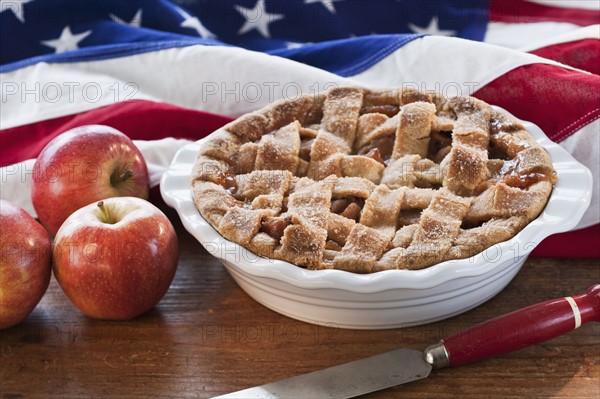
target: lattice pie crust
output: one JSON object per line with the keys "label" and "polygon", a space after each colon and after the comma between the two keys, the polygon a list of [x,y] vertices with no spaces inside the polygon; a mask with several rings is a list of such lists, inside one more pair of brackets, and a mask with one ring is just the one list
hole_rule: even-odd
{"label": "lattice pie crust", "polygon": [[242,116],[209,138],[200,151],[191,176],[194,202],[204,218],[225,237],[262,256],[284,260],[309,269],[340,269],[360,274],[392,269],[421,269],[446,260],[465,258],[512,237],[540,213],[546,203],[556,179],[549,155],[526,131],[521,124],[474,97],[446,97],[412,90],[371,90],[354,87],[334,88],[325,94],[277,102],[259,111]]}

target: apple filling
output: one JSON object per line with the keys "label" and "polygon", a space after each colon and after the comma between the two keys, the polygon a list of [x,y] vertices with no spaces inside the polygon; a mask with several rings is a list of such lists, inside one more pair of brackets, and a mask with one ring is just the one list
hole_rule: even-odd
{"label": "apple filling", "polygon": [[[487,166],[490,173],[490,179],[480,184],[481,187],[477,187],[475,191],[477,195],[496,182],[502,182],[511,187],[526,189],[541,181],[556,182],[556,174],[554,170],[543,163],[532,164],[528,159],[544,158],[548,156],[536,148],[529,145],[529,143],[512,139],[503,143],[494,137],[490,144],[490,149],[488,152],[490,158]],[[507,152],[502,151],[501,147],[509,148],[510,144],[512,149],[519,149],[515,157],[511,159],[504,154]]]}
{"label": "apple filling", "polygon": [[314,139],[302,139],[299,153],[299,157],[303,160],[307,162],[310,162],[310,155],[312,147],[314,143]]}
{"label": "apple filling", "polygon": [[372,105],[366,106],[361,109],[360,114],[362,115],[370,113],[376,113],[383,114],[389,117],[392,117],[397,114],[400,110],[399,105],[385,104],[379,104],[377,105]]}
{"label": "apple filling", "polygon": [[514,160],[505,161],[502,170],[503,177],[502,181],[509,186],[524,189],[540,181],[551,181],[556,178],[555,175],[549,174],[541,168],[537,168],[525,171],[522,170],[520,157],[518,155]]}
{"label": "apple filling", "polygon": [[441,163],[444,158],[449,154],[452,147],[452,131],[435,131],[431,133],[428,150],[428,158],[437,163]]}
{"label": "apple filling", "polygon": [[386,136],[382,136],[375,139],[370,142],[369,145],[362,148],[358,151],[358,155],[363,155],[371,158],[376,160],[384,165],[388,165],[392,155],[394,143],[394,139],[395,139],[393,135]]}
{"label": "apple filling", "polygon": [[480,227],[485,223],[489,221],[487,220],[480,220],[475,222],[473,221],[463,221],[461,224],[461,229],[466,230],[468,230]]}
{"label": "apple filling", "polygon": [[260,232],[264,232],[279,242],[283,236],[285,230],[292,222],[290,217],[277,217],[275,218],[270,218],[266,219],[261,222]]}
{"label": "apple filling", "polygon": [[360,198],[352,197],[344,197],[346,198],[332,199],[330,208],[331,212],[335,213],[358,222],[362,209],[364,205],[364,199]]}
{"label": "apple filling", "polygon": [[490,140],[490,142],[488,150],[488,159],[493,160],[508,160],[507,154],[500,148],[497,146],[495,141],[494,140]]}
{"label": "apple filling", "polygon": [[236,181],[234,176],[230,175],[229,175],[224,178],[223,182],[223,186],[228,193],[233,196],[236,193],[237,189]]}
{"label": "apple filling", "polygon": [[422,213],[422,209],[410,208],[408,209],[402,209],[398,216],[397,225],[398,227],[416,224],[419,223]]}

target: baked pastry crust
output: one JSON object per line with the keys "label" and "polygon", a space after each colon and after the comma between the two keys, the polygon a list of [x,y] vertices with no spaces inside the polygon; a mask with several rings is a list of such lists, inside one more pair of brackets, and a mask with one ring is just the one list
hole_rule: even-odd
{"label": "baked pastry crust", "polygon": [[200,150],[191,177],[193,199],[202,216],[225,237],[262,256],[284,260],[309,269],[339,269],[360,274],[392,269],[421,269],[447,260],[466,258],[512,237],[538,215],[545,206],[556,178],[549,155],[527,132],[520,123],[473,97],[447,97],[413,90],[373,90],[356,87],[340,87],[316,96],[306,96],[274,103],[256,112],[242,116],[208,138]]}

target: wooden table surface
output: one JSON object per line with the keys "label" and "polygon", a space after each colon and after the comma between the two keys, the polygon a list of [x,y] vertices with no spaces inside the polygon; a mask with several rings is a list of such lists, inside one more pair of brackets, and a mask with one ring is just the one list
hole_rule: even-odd
{"label": "wooden table surface", "polygon": [[[26,321],[20,325],[1,332],[0,398],[158,398],[209,397],[320,369],[402,347],[422,349],[449,334],[496,316],[545,300],[582,292],[589,286],[600,281],[599,260],[530,259],[509,286],[493,299],[469,312],[434,324],[410,328],[375,331],[344,330],[308,324],[279,315],[254,301],[238,287],[217,260],[213,258],[184,230],[173,212],[165,209],[178,231],[180,242],[180,262],[173,284],[158,306],[145,315],[129,322],[104,322],[85,318],[67,299],[54,279],[42,301]],[[367,395],[366,398],[600,398],[600,324],[594,323],[542,344],[473,365],[435,371],[427,379]]]}

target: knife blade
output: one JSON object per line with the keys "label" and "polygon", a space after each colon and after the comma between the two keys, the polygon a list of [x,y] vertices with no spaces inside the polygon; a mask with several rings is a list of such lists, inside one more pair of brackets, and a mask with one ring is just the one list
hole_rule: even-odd
{"label": "knife blade", "polygon": [[239,391],[217,397],[221,398],[268,398],[272,399],[281,398],[312,399],[317,398],[349,398],[427,377],[432,369],[431,365],[424,361],[422,352],[410,349],[398,349],[392,351],[321,370],[293,377],[268,384]]}
{"label": "knife blade", "polygon": [[276,399],[350,398],[428,377],[432,369],[465,365],[555,338],[592,321],[600,322],[600,284],[596,284],[580,295],[555,299],[530,306],[495,318],[464,330],[427,347],[424,352],[411,349],[400,349],[259,386],[238,391],[213,398]]}

